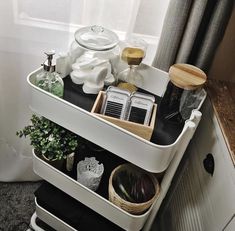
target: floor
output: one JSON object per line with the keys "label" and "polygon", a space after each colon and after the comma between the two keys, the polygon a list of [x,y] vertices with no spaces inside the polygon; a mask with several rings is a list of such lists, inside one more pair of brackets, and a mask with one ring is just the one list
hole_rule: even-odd
{"label": "floor", "polygon": [[34,191],[40,186],[41,182],[16,182],[12,183],[0,182],[0,231],[24,231],[29,227],[30,219],[35,210],[34,199]]}

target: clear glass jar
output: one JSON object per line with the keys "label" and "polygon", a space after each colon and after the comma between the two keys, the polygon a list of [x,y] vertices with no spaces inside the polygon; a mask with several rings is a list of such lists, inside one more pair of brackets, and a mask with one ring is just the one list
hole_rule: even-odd
{"label": "clear glass jar", "polygon": [[75,39],[76,41],[80,46],[85,48],[89,50],[98,51],[107,51],[111,50],[116,47],[119,41],[118,37],[114,32],[107,29],[101,26],[95,25],[94,26],[90,26],[86,27],[80,29],[75,32]]}
{"label": "clear glass jar", "polygon": [[169,74],[170,80],[168,84],[159,106],[158,111],[160,118],[167,122],[182,123],[187,120],[190,116],[193,109],[196,109],[199,105],[204,95],[202,91],[202,87],[206,81],[206,75],[203,71],[196,67],[188,64],[176,64],[170,67]]}
{"label": "clear glass jar", "polygon": [[[111,74],[114,79],[117,73],[116,66],[119,61],[119,45],[118,47],[119,40],[118,36],[114,32],[103,27],[96,25],[85,27],[78,29],[75,33],[75,40],[77,44],[72,43],[71,47],[74,51],[69,52],[73,53],[79,57],[83,56],[83,59],[86,58],[86,62],[92,61],[97,58],[99,59],[98,64],[103,60],[107,60],[110,64],[111,68],[110,72],[108,73],[107,80]],[[73,64],[77,59],[73,57]],[[81,49],[83,49],[83,53],[82,55]]]}
{"label": "clear glass jar", "polygon": [[175,141],[179,136],[184,126],[186,120],[190,118],[193,109],[197,109],[200,103],[205,94],[202,88],[207,79],[206,75],[203,71],[196,67],[188,64],[176,64],[170,67],[169,74],[170,80],[168,83],[165,91],[159,105],[158,104],[156,126],[153,132],[151,139],[156,141],[157,144],[162,145],[169,145],[175,142]]}
{"label": "clear glass jar", "polygon": [[59,74],[55,72],[50,72],[44,71],[40,73],[39,73],[36,78],[36,85],[42,89],[51,93],[61,98],[63,98],[64,88],[64,84],[62,79]]}

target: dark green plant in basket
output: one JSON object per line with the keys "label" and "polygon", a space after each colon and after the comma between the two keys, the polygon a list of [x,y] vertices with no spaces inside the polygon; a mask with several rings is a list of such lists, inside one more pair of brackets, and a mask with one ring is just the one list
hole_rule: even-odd
{"label": "dark green plant in basket", "polygon": [[33,114],[31,120],[31,125],[25,126],[21,131],[17,131],[16,135],[20,137],[29,137],[32,145],[36,151],[37,155],[42,155],[50,160],[56,160],[65,159],[67,155],[75,151],[78,146],[78,142],[79,136],[66,129],[51,121],[43,117],[39,117]]}

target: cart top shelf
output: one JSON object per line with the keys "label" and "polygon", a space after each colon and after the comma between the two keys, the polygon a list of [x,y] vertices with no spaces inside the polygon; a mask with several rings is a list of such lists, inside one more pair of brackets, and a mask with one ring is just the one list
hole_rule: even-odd
{"label": "cart top shelf", "polygon": [[[167,168],[177,149],[178,145],[188,136],[192,129],[192,120],[185,123],[184,127],[179,129],[175,128],[167,130],[168,137],[173,137],[164,143],[166,145],[159,145],[157,138],[153,132],[152,140],[148,141],[101,118],[90,112],[96,98],[96,95],[88,95],[83,93],[81,87],[73,83],[68,75],[64,80],[65,86],[64,99],[59,98],[41,89],[34,85],[36,75],[41,71],[41,68],[29,74],[27,79],[32,93],[30,106],[33,111],[72,131],[121,157],[126,160],[142,168],[151,172],[162,172]],[[142,64],[139,70],[145,79],[143,89],[155,95],[157,104],[164,91],[168,80],[168,75],[167,73],[152,67]],[[206,96],[206,92],[203,100],[203,102]],[[194,118],[193,114],[190,118]],[[201,103],[197,110],[199,110]]]}

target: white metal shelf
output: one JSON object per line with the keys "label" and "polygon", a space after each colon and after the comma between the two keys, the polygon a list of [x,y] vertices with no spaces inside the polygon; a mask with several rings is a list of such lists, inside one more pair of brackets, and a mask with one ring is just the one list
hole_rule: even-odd
{"label": "white metal shelf", "polygon": [[[41,71],[41,68],[29,74],[27,79],[31,90],[31,99],[30,106],[33,111],[47,118],[98,145],[132,163],[150,172],[162,172],[166,170],[175,153],[180,140],[186,138],[188,126],[185,124],[184,128],[179,136],[173,144],[167,145],[158,145],[146,140],[99,117],[79,107],[53,95],[41,89],[34,85],[36,74]],[[147,90],[158,96],[162,95],[168,80],[168,74],[155,68],[143,65],[140,71],[146,80],[143,89]]]}
{"label": "white metal shelf", "polygon": [[148,210],[148,211],[141,215],[133,215],[123,210],[95,192],[89,189],[70,177],[52,166],[36,156],[33,151],[33,162],[34,172],[41,177],[47,181],[82,203],[93,210],[124,229],[131,231],[136,231],[142,229],[145,223],[149,216],[152,212],[154,210],[153,214],[156,213],[168,189],[171,180],[173,176],[179,162],[187,145],[193,134],[200,119],[200,113],[196,113],[194,117],[195,123],[191,121],[188,122],[187,125],[188,126],[186,139],[181,140],[180,147],[177,151],[175,159],[175,162],[170,165],[170,171],[166,171],[161,184],[160,194],[158,199],[155,202]]}
{"label": "white metal shelf", "polygon": [[48,164],[38,157],[33,153],[33,165],[35,173],[47,181],[90,208],[106,218],[121,227],[126,230],[131,230],[133,231],[140,230],[143,226],[148,216],[151,209],[141,215],[133,215],[123,210],[112,203],[108,200],[96,193],[81,184],[67,175]]}

